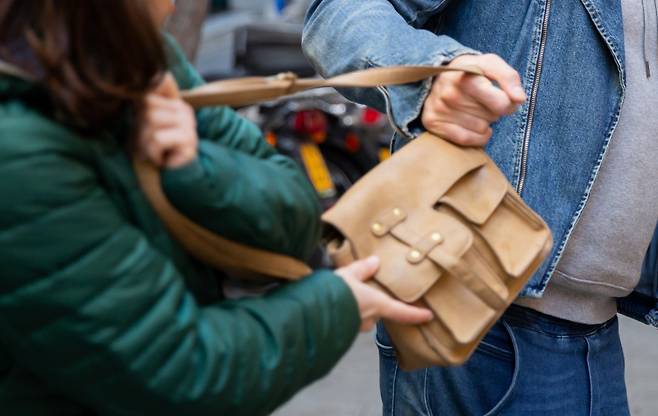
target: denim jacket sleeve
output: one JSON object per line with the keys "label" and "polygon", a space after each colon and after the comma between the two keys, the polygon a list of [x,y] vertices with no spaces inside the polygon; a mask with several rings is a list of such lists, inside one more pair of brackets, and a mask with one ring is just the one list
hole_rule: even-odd
{"label": "denim jacket sleeve", "polygon": [[[306,19],[302,43],[305,54],[322,76],[328,76],[371,67],[402,65],[443,65],[459,55],[477,53],[449,37],[433,33],[431,29],[448,0],[371,0],[365,1],[343,0],[314,0],[310,7]],[[386,113],[399,134],[411,138],[420,133],[419,129],[413,127],[420,114],[423,104],[431,86],[431,79],[420,83],[382,88],[378,90],[348,89],[340,91],[349,99],[366,104]]]}

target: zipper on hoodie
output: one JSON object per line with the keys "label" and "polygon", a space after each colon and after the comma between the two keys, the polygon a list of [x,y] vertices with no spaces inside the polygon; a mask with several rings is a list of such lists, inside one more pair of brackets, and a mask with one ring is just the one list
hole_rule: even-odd
{"label": "zipper on hoodie", "polygon": [[548,33],[548,26],[552,3],[552,0],[547,0],[545,9],[543,14],[541,30],[539,51],[536,63],[536,69],[530,96],[528,107],[528,116],[523,138],[520,173],[516,188],[517,193],[520,195],[524,188],[526,178],[530,137],[533,125],[539,85],[541,78],[544,56]]}

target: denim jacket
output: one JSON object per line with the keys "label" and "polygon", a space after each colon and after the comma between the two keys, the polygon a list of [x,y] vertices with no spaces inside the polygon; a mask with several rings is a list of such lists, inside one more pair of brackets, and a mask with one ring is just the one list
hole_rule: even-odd
{"label": "denim jacket", "polygon": [[[564,251],[565,247],[586,203],[618,121],[625,90],[624,39],[620,2],[600,0],[521,0],[511,3],[505,0],[314,0],[306,18],[303,42],[304,52],[322,75],[328,76],[363,68],[406,64],[441,65],[462,54],[497,53],[520,73],[529,99],[518,112],[495,123],[493,136],[486,149],[526,202],[544,218],[553,232],[556,243],[549,258],[533,277],[523,292],[522,296],[541,297]],[[431,80],[420,83],[374,90],[352,89],[340,91],[349,98],[367,104],[387,113],[397,132],[391,145],[395,151],[422,131],[418,118],[431,85]],[[618,302],[620,311],[645,323],[658,327],[658,298],[657,233],[647,255],[640,283],[634,293]]]}

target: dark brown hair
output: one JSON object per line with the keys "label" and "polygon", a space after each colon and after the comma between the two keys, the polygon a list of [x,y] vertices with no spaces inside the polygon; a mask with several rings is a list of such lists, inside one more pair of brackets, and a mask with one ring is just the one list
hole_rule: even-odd
{"label": "dark brown hair", "polygon": [[152,17],[148,0],[0,0],[0,58],[18,66],[34,76],[46,86],[56,111],[78,127],[93,130],[102,129],[131,107],[135,108],[140,102],[145,93],[157,83],[166,69],[166,58],[162,43],[162,37]]}

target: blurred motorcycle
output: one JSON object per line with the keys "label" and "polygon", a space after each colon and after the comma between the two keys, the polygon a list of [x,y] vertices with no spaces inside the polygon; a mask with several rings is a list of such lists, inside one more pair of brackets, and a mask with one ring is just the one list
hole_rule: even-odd
{"label": "blurred motorcycle", "polygon": [[261,127],[267,141],[281,152],[295,159],[303,166],[308,177],[316,190],[324,209],[328,208],[362,176],[389,155],[388,147],[391,131],[385,116],[370,108],[347,101],[332,89],[323,89],[302,93],[273,102],[240,109],[241,114]]}
{"label": "blurred motorcycle", "polygon": [[[388,144],[393,133],[385,116],[373,109],[349,102],[332,89],[323,89],[299,94],[272,102],[240,109],[241,114],[251,120],[263,130],[266,140],[282,153],[292,157],[300,163],[317,192],[323,207],[327,209],[358,179],[388,155]],[[256,20],[238,12],[212,16],[204,26],[202,43],[197,64],[204,77],[209,80],[255,75],[271,75],[283,72],[293,72],[303,77],[313,76],[315,72],[302,53],[300,45],[302,25],[276,20]],[[290,10],[294,9],[295,3],[290,3]]]}

